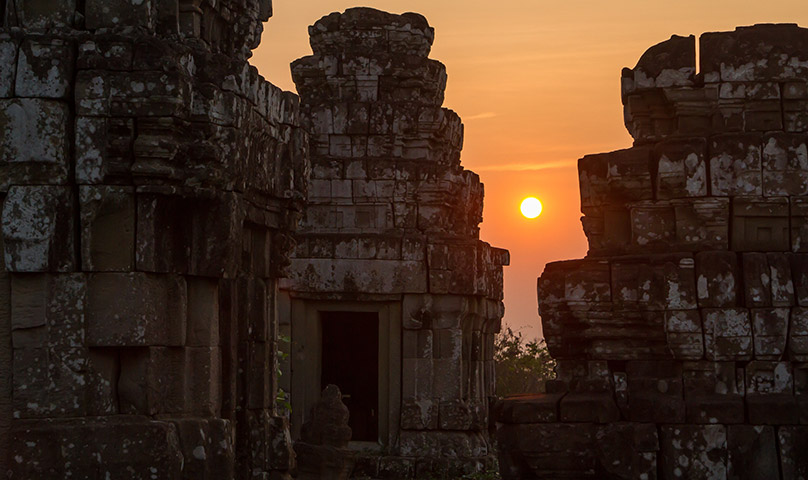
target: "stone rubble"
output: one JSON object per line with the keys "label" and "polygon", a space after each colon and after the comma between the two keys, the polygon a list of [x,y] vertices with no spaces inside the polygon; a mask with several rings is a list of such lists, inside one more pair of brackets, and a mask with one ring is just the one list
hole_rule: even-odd
{"label": "stone rubble", "polygon": [[277,281],[288,265],[292,232],[300,219],[308,174],[308,140],[300,122],[298,98],[271,85],[247,61],[271,12],[271,0],[0,0],[0,224],[3,258],[0,280],[0,476],[17,479],[50,478],[180,479],[287,478],[294,461],[287,421],[276,412]]}
{"label": "stone rubble", "polygon": [[804,206],[808,192],[808,30],[792,25],[760,25],[701,36],[701,73],[695,73],[695,37],[676,37],[648,49],[635,68],[622,71],[622,88],[626,126],[636,141],[631,149],[583,157],[579,162],[582,221],[590,246],[586,259],[549,263],[539,281],[540,313],[550,353],[558,362],[557,379],[548,383],[547,395],[506,400],[499,416],[500,465],[504,479],[549,478],[701,479],[748,478],[798,479],[808,476],[808,348],[805,308],[808,304],[808,246]]}

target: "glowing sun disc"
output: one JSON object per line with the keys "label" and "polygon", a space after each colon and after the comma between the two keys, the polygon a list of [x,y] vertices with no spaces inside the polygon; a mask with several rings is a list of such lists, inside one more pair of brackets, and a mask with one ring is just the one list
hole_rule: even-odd
{"label": "glowing sun disc", "polygon": [[522,214],[527,218],[532,219],[537,217],[541,214],[542,210],[542,204],[537,198],[533,197],[528,197],[523,200],[520,207]]}

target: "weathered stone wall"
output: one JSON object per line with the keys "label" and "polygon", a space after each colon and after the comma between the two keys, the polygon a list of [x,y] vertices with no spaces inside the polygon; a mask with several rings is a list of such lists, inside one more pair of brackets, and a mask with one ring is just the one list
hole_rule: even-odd
{"label": "weathered stone wall", "polygon": [[307,172],[307,140],[299,124],[298,98],[265,82],[246,61],[271,11],[270,0],[140,0],[4,0],[0,4],[0,182],[4,263],[0,277],[0,476],[12,478],[136,478],[187,479],[268,478],[270,471],[283,475],[292,463],[285,420],[275,415],[276,289],[291,246],[289,234],[299,219]]}
{"label": "weathered stone wall", "polygon": [[763,25],[701,36],[699,74],[695,70],[695,37],[675,37],[646,51],[636,67],[622,72],[626,124],[636,143],[632,149],[584,157],[579,163],[583,226],[591,247],[587,259],[549,264],[539,282],[540,311],[550,353],[558,360],[557,380],[549,383],[547,395],[503,402],[499,432],[501,468],[504,478],[771,478],[794,479],[808,476],[808,249],[805,207],[808,192],[808,30],[792,25]]}
{"label": "weathered stone wall", "polygon": [[312,173],[307,206],[292,263],[288,291],[292,298],[292,411],[305,416],[323,386],[312,385],[306,390],[296,378],[305,375],[294,366],[316,361],[317,339],[308,342],[294,331],[303,324],[301,309],[317,302],[360,305],[393,304],[391,348],[403,350],[391,360],[390,436],[379,439],[388,456],[359,458],[354,475],[397,478],[438,471],[455,475],[487,466],[493,454],[488,436],[488,402],[494,393],[493,338],[502,317],[502,266],[508,263],[507,253],[478,240],[484,190],[477,175],[459,166],[464,127],[456,113],[441,107],[447,78],[444,65],[428,58],[435,32],[422,16],[411,13],[395,15],[369,9],[353,9],[323,17],[310,28],[312,55],[292,63],[293,77],[301,97],[302,115],[311,135]]}

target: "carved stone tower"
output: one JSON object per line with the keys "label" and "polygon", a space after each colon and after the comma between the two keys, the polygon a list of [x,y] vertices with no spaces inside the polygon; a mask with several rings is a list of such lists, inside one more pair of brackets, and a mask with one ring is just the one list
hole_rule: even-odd
{"label": "carved stone tower", "polygon": [[293,77],[301,98],[302,120],[311,133],[312,173],[307,207],[294,257],[282,317],[291,319],[291,375],[284,375],[292,395],[293,435],[297,435],[306,415],[326,384],[338,384],[350,411],[354,446],[378,451],[357,459],[357,474],[399,479],[436,471],[456,475],[488,467],[493,455],[488,435],[489,400],[493,393],[493,340],[502,316],[502,266],[508,263],[508,254],[479,240],[483,192],[478,176],[459,165],[464,128],[456,113],[441,107],[446,83],[445,66],[428,58],[434,33],[423,17],[412,13],[398,15],[362,8],[325,16],[309,28],[313,55],[293,62]]}

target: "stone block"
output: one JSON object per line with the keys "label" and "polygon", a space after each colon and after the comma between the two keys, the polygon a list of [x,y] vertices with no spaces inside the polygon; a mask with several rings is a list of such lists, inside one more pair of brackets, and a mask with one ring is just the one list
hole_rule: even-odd
{"label": "stone block", "polygon": [[148,0],[135,4],[122,0],[88,0],[85,5],[85,27],[91,30],[101,28],[113,28],[130,27],[150,29],[154,27],[154,13],[155,6],[153,0]]}
{"label": "stone block", "polygon": [[696,282],[699,307],[733,307],[738,305],[738,294],[737,289],[741,282],[740,273],[736,254],[731,252],[714,251],[716,252],[700,252],[695,255],[696,269]]}
{"label": "stone block", "polygon": [[808,457],[804,454],[808,449],[808,426],[783,426],[778,428],[777,434],[779,447],[780,459],[780,463],[782,470],[782,478],[785,480],[797,480],[808,476]]}
{"label": "stone block", "polygon": [[790,394],[748,394],[745,399],[748,422],[757,425],[786,425],[799,423],[800,419],[799,405],[796,397]]}
{"label": "stone block", "polygon": [[791,358],[798,361],[808,361],[808,310],[802,307],[791,308],[790,320],[790,324],[788,332],[788,351]]}
{"label": "stone block", "polygon": [[36,30],[44,30],[56,27],[69,27],[73,24],[76,13],[76,0],[13,0],[16,6],[16,14],[21,27]]}
{"label": "stone block", "polygon": [[746,365],[746,384],[747,394],[792,394],[794,389],[793,370],[790,362],[758,361],[753,361]]}
{"label": "stone block", "polygon": [[217,280],[195,277],[186,277],[188,305],[187,310],[187,317],[186,346],[218,346],[220,342],[219,321],[219,286]]}
{"label": "stone block", "polygon": [[659,461],[663,479],[684,478],[726,478],[728,461],[727,438],[727,427],[720,425],[665,425],[660,427],[660,454]]}
{"label": "stone block", "polygon": [[703,331],[701,321],[701,316],[697,310],[674,310],[665,312],[665,328],[667,339],[667,345],[675,359],[696,360],[703,358],[704,354],[704,350]]}
{"label": "stone block", "polygon": [[494,414],[498,422],[512,424],[545,423],[553,423],[558,421],[559,402],[565,394],[557,394],[550,393],[546,394],[524,394],[506,397],[498,402],[494,409]]}
{"label": "stone block", "polygon": [[75,255],[73,241],[74,223],[73,212],[74,200],[72,190],[67,187],[33,186],[15,186],[10,188],[3,205],[2,216],[2,228],[6,270],[13,272],[41,272],[72,271],[75,267]]}
{"label": "stone block", "polygon": [[84,275],[78,274],[49,275],[43,274],[31,274],[29,275],[14,275],[11,280],[11,323],[13,344],[15,348],[77,348],[84,346],[85,334],[85,319],[84,306],[86,302],[87,287]]}
{"label": "stone block", "polygon": [[706,359],[711,360],[750,360],[753,352],[752,333],[752,328],[748,310],[736,308],[712,309],[702,309],[702,317],[704,329]]}
{"label": "stone block", "polygon": [[808,255],[804,254],[792,254],[790,258],[794,291],[794,295],[796,304],[803,307],[808,306]]}
{"label": "stone block", "polygon": [[36,185],[41,184],[67,184],[69,169],[68,146],[68,134],[69,108],[67,104],[59,101],[28,98],[0,100],[0,158],[2,165],[0,172],[0,188],[7,190],[10,184]]}
{"label": "stone block", "polygon": [[615,422],[620,419],[620,413],[612,395],[609,393],[569,393],[561,399],[559,411],[560,421],[565,422],[575,422],[606,423]]}
{"label": "stone block", "polygon": [[755,358],[761,360],[776,360],[782,357],[786,350],[790,312],[790,308],[753,308],[751,311]]}
{"label": "stone block", "polygon": [[597,461],[593,445],[596,433],[596,426],[588,423],[573,424],[557,423],[541,424],[507,425],[497,430],[498,448],[501,474],[503,479],[514,480],[529,478],[581,478],[594,477]]}
{"label": "stone block", "polygon": [[620,423],[610,423],[610,424],[598,427],[596,433],[596,443],[597,455],[600,469],[617,478],[645,478],[649,480],[657,478],[657,453],[659,449],[659,440],[656,426],[652,424]]}
{"label": "stone block", "polygon": [[731,244],[732,250],[739,251],[756,251],[783,252],[791,250],[790,245],[789,214],[789,203],[788,198],[780,197],[759,198],[745,197],[737,197],[733,200]]}
{"label": "stone block", "polygon": [[439,427],[443,430],[470,430],[473,424],[472,413],[467,402],[460,400],[451,400],[447,401],[441,401],[439,405]]}
{"label": "stone block", "polygon": [[185,412],[189,399],[187,359],[185,349],[176,347],[141,347],[121,349],[120,358],[120,375],[118,381],[118,395],[121,413],[143,415],[172,414]]}
{"label": "stone block", "polygon": [[660,143],[655,146],[654,155],[657,160],[656,199],[668,199],[692,197],[703,197],[707,195],[708,189],[705,158],[707,147],[703,139],[684,141],[668,141]]}
{"label": "stone block", "polygon": [[792,196],[790,199],[790,212],[791,228],[790,232],[791,247],[791,251],[796,252],[804,252],[808,251],[808,197],[800,196]]}
{"label": "stone block", "polygon": [[438,428],[439,410],[439,405],[431,400],[427,399],[419,399],[406,399],[402,402],[401,423],[401,428],[407,430],[434,430]]}
{"label": "stone block", "polygon": [[727,429],[727,446],[728,454],[727,479],[739,480],[743,479],[778,478],[780,472],[775,429],[770,426],[736,425],[729,425]]}
{"label": "stone block", "polygon": [[90,272],[127,272],[134,270],[135,224],[135,197],[133,187],[97,186],[80,186],[79,191],[79,198],[82,240],[82,270]]}
{"label": "stone block", "polygon": [[4,64],[4,68],[0,75],[0,98],[7,98],[13,95],[16,76],[16,64],[15,60],[17,57],[19,46],[18,42],[7,37],[0,37],[0,64]]}
{"label": "stone block", "polygon": [[732,134],[712,137],[709,143],[711,194],[715,196],[762,195],[761,136],[753,134]]}
{"label": "stone block", "polygon": [[774,253],[744,253],[743,260],[744,284],[746,305],[750,307],[788,307],[794,304],[794,284],[792,278],[792,271],[789,258],[786,254]]}
{"label": "stone block", "polygon": [[131,168],[133,161],[131,147],[135,134],[135,127],[133,119],[83,116],[77,116],[75,122],[75,131],[76,181],[82,184],[125,184],[131,182]]}
{"label": "stone block", "polygon": [[163,346],[181,346],[185,344],[186,334],[187,302],[186,284],[184,278],[170,275],[153,275],[141,273],[96,273],[90,275],[88,281],[88,299],[86,311],[86,343],[91,346],[106,347]]}
{"label": "stone block", "polygon": [[632,245],[649,251],[669,249],[676,236],[676,226],[675,211],[668,202],[638,202],[632,204],[630,208],[632,240]]}
{"label": "stone block", "polygon": [[67,41],[55,38],[43,38],[35,40],[31,39],[23,41],[20,48],[17,64],[15,94],[20,97],[50,98],[67,100],[71,92],[70,85],[73,78],[74,58],[74,46]]}
{"label": "stone block", "polygon": [[723,250],[728,248],[729,242],[729,227],[730,205],[729,198],[694,198],[686,200],[672,200],[670,204],[674,207],[676,222],[676,239],[679,244],[690,249],[707,250]]}
{"label": "stone block", "polygon": [[186,411],[205,417],[216,417],[220,415],[222,400],[222,359],[220,347],[187,347],[185,351],[185,361],[186,369],[184,373],[188,390]]}
{"label": "stone block", "polygon": [[776,133],[764,136],[763,141],[762,161],[763,169],[763,195],[770,196],[808,195],[808,147],[806,147],[806,135]]}
{"label": "stone block", "polygon": [[626,363],[626,370],[628,393],[629,420],[637,422],[683,422],[685,417],[685,406],[683,394],[682,373],[681,366],[676,363],[668,361],[630,361]]}

